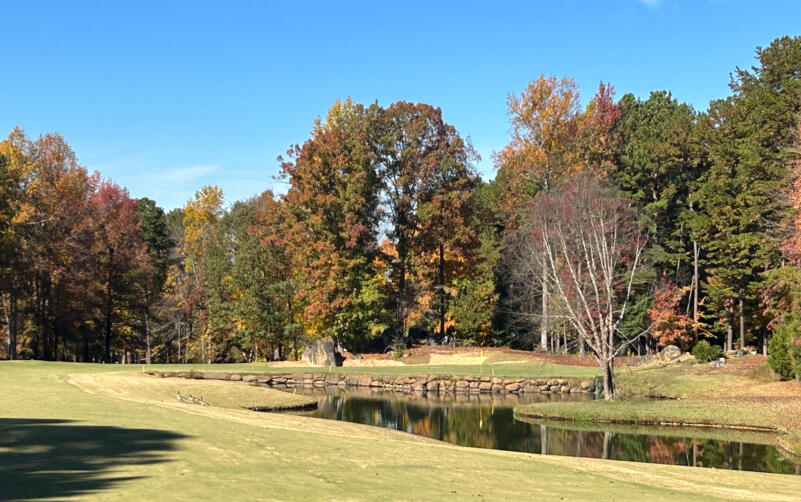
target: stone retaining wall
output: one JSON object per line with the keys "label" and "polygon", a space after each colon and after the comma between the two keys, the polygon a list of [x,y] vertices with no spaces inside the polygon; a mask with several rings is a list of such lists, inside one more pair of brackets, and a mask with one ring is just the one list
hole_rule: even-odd
{"label": "stone retaining wall", "polygon": [[397,391],[425,393],[429,392],[467,394],[512,394],[535,393],[545,394],[556,393],[593,393],[596,387],[595,379],[583,380],[556,378],[505,378],[485,376],[450,375],[415,375],[399,376],[324,374],[233,373],[188,371],[190,372],[149,372],[149,374],[161,377],[172,377],[217,380],[240,381],[283,388],[341,386],[365,387]]}

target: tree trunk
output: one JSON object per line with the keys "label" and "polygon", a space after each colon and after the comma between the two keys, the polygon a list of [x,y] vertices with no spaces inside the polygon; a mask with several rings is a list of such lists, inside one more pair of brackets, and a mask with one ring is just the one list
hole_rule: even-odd
{"label": "tree trunk", "polygon": [[6,320],[6,324],[8,343],[8,354],[9,360],[17,360],[17,305],[15,265],[12,261],[11,266],[9,282],[9,292],[8,296],[2,294],[4,311]]}
{"label": "tree trunk", "polygon": [[605,361],[602,365],[603,377],[604,399],[608,401],[614,399],[615,395],[615,390],[613,374],[613,360],[610,359]]}
{"label": "tree trunk", "polygon": [[48,276],[43,285],[41,303],[41,319],[42,357],[46,360],[52,359],[50,348],[49,329],[50,321],[49,317],[51,288],[50,283],[50,277]]}
{"label": "tree trunk", "polygon": [[398,302],[396,316],[396,341],[402,341],[405,335],[404,324],[404,307],[406,283],[406,255],[405,250],[401,256],[400,245],[399,248],[400,273],[398,287]]}
{"label": "tree trunk", "polygon": [[150,322],[149,311],[146,307],[144,312],[146,343],[146,364],[150,365],[152,361],[151,356],[151,343]]}
{"label": "tree trunk", "polygon": [[446,303],[445,283],[444,262],[444,246],[441,242],[439,245],[439,278],[440,300],[440,310],[439,314],[440,320],[440,336],[445,337],[445,325]]}
{"label": "tree trunk", "polygon": [[543,267],[541,279],[542,294],[541,299],[541,307],[540,336],[540,345],[543,351],[548,351],[548,325],[547,321],[548,311],[548,300],[547,267]]}
{"label": "tree trunk", "polygon": [[585,341],[583,337],[584,336],[579,335],[578,337],[579,345],[579,356],[583,357],[585,354]]}
{"label": "tree trunk", "polygon": [[698,298],[699,276],[699,263],[700,247],[696,241],[693,241],[694,265],[693,280],[693,333],[694,341],[698,342],[698,324],[699,320],[698,313]]}
{"label": "tree trunk", "polygon": [[731,351],[733,347],[733,325],[734,319],[733,306],[729,305],[727,308],[728,313],[729,321],[727,328],[727,346],[726,350]]}
{"label": "tree trunk", "polygon": [[110,266],[107,279],[105,306],[105,327],[104,331],[105,337],[105,359],[107,363],[112,363],[111,350],[112,322],[112,306],[111,283],[111,268]]}
{"label": "tree trunk", "polygon": [[739,343],[740,345],[740,349],[743,349],[745,345],[745,329],[744,306],[743,293],[741,289],[739,299],[739,334],[740,338]]}

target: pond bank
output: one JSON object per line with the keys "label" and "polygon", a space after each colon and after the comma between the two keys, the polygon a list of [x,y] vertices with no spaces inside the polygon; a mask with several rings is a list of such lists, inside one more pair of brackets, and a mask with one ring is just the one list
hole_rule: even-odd
{"label": "pond bank", "polygon": [[[585,403],[541,403],[516,407],[518,416],[536,420],[593,424],[643,425],[764,432],[770,433],[776,446],[785,454],[798,458],[801,454],[801,388],[797,382],[781,382],[765,369],[764,356],[749,356],[730,360],[726,368],[717,369],[707,365],[685,363],[662,367],[622,371],[617,374],[620,398],[613,401],[596,401]],[[656,395],[667,399],[653,399]]]}
{"label": "pond bank", "polygon": [[328,386],[353,387],[364,387],[412,393],[471,394],[588,394],[595,392],[596,379],[542,378],[506,378],[486,376],[428,374],[424,375],[348,375],[333,373],[236,373],[201,371],[169,371],[165,372],[149,371],[150,376],[208,380],[238,381],[284,388],[320,388]]}

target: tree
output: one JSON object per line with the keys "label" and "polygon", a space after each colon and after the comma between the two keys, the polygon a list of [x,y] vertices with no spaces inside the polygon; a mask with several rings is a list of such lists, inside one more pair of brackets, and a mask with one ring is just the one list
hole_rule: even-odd
{"label": "tree", "polygon": [[[578,129],[580,114],[578,88],[574,81],[567,76],[558,81],[554,76],[542,76],[530,82],[520,96],[510,95],[507,100],[508,112],[512,125],[512,137],[506,147],[496,155],[497,181],[506,194],[503,205],[509,214],[512,222],[525,211],[528,202],[540,191],[547,193],[551,188],[581,169],[580,159],[572,148]],[[548,289],[544,270],[540,287],[541,294],[540,346],[543,351],[548,349]],[[517,225],[512,223],[509,228],[515,229]]]}
{"label": "tree", "polygon": [[[677,285],[669,294],[663,289],[655,292],[656,298],[663,298],[665,292],[675,305],[669,309],[680,315],[676,308],[683,298],[673,298],[675,292],[682,291],[684,296],[690,295],[693,308],[692,323],[693,335],[697,340],[700,317],[698,310],[699,261],[701,249],[696,236],[691,235],[688,222],[696,209],[690,198],[699,177],[705,168],[703,152],[699,141],[695,113],[691,106],[676,101],[668,91],[654,91],[644,102],[630,94],[624,95],[618,106],[619,117],[613,129],[619,138],[619,147],[607,170],[614,181],[647,219],[650,233],[648,255],[653,264],[657,281]],[[664,306],[653,306],[652,317],[665,314]],[[643,329],[648,321],[644,319],[636,331]]]}
{"label": "tree", "polygon": [[738,68],[730,85],[734,93],[728,99],[713,102],[703,124],[711,165],[702,178],[699,189],[694,196],[701,211],[692,221],[694,231],[706,242],[708,266],[714,273],[718,285],[707,283],[711,295],[719,295],[712,301],[726,306],[729,330],[726,347],[731,350],[733,343],[731,331],[736,309],[739,322],[739,345],[746,345],[746,319],[749,313],[759,332],[765,332],[767,320],[761,316],[757,301],[764,286],[765,272],[781,265],[781,244],[790,219],[788,190],[792,185],[789,163],[793,155],[791,148],[795,140],[798,115],[801,111],[801,80],[798,76],[798,69],[801,65],[801,37],[784,37],[774,41],[769,47],[756,49],[760,66],[749,71]]}
{"label": "tree", "polygon": [[31,167],[17,139],[25,140],[21,130],[15,129],[7,140],[0,142],[0,284],[0,288],[8,341],[8,357],[12,360],[17,359],[18,307],[20,280],[19,276],[23,265],[20,259],[22,241],[19,234],[19,216],[24,194],[24,181]]}
{"label": "tree", "polygon": [[[435,285],[444,283],[445,263],[445,247],[449,246],[456,252],[460,246],[458,231],[450,233],[462,218],[461,213],[474,181],[471,163],[475,156],[469,143],[462,139],[454,127],[444,122],[440,109],[424,104],[398,102],[391,105],[381,116],[377,146],[379,154],[378,172],[382,183],[382,198],[387,235],[391,239],[395,257],[392,263],[392,280],[395,289],[394,320],[395,335],[398,340],[406,336],[408,316],[418,305],[417,300],[432,289],[420,283],[410,285],[409,278],[415,275],[425,275],[425,267],[412,259],[437,254],[437,276]],[[441,287],[440,330],[444,319],[444,291]]]}
{"label": "tree", "polygon": [[[110,181],[103,181],[93,195],[91,200],[95,238],[95,253],[98,269],[103,272],[102,286],[105,357],[106,362],[112,362],[111,348],[115,313],[119,318],[119,310],[123,308],[131,309],[136,303],[134,274],[143,268],[150,266],[150,256],[142,236],[137,213],[137,203],[128,195],[127,191]],[[126,359],[127,348],[123,349],[123,359]]]}
{"label": "tree", "polygon": [[[223,214],[223,205],[224,199],[222,190],[215,186],[203,186],[185,205],[182,212],[183,238],[181,244],[181,251],[184,257],[184,270],[188,277],[184,281],[184,298],[182,299],[184,315],[189,319],[189,329],[190,335],[198,331],[200,344],[199,357],[201,361],[210,360],[211,349],[207,353],[206,346],[207,313],[205,306],[206,295],[204,284],[202,263],[207,251],[207,244],[215,225]],[[189,349],[188,345],[185,350]]]}
{"label": "tree", "polygon": [[309,140],[289,151],[290,160],[282,164],[282,173],[290,186],[284,199],[289,216],[285,239],[296,265],[299,280],[298,301],[303,304],[303,325],[312,336],[334,338],[341,344],[346,338],[349,345],[362,343],[367,335],[379,329],[382,323],[370,298],[375,274],[373,263],[378,250],[379,196],[379,181],[376,170],[376,150],[371,133],[380,110],[377,105],[366,108],[349,100],[337,101],[328,112],[325,122],[317,120]]}
{"label": "tree", "polygon": [[163,291],[170,263],[169,253],[174,244],[168,233],[168,221],[163,209],[157,206],[154,200],[146,198],[136,200],[136,212],[142,237],[146,245],[149,258],[139,272],[137,282],[139,286],[141,301],[141,309],[144,323],[146,352],[145,357],[147,364],[151,364],[152,360],[151,328],[153,308]]}
{"label": "tree", "polygon": [[18,215],[20,234],[25,244],[25,258],[29,263],[28,279],[33,292],[32,307],[36,329],[31,341],[31,351],[34,356],[46,359],[58,358],[58,346],[65,341],[70,333],[81,329],[86,320],[84,315],[94,303],[91,293],[93,277],[93,237],[90,198],[98,182],[97,176],[89,176],[84,168],[79,165],[73,151],[62,137],[56,134],[47,134],[30,143],[20,132],[13,141],[31,165]]}
{"label": "tree", "polygon": [[548,193],[542,193],[535,198],[524,221],[527,238],[515,249],[517,269],[522,281],[529,285],[529,295],[537,294],[540,277],[544,276],[562,306],[560,313],[591,349],[603,373],[605,399],[612,399],[615,394],[613,375],[614,360],[631,341],[620,337],[620,327],[640,283],[640,277],[646,265],[644,251],[647,244],[647,236],[639,221],[636,212],[629,207],[629,203],[593,177],[584,175],[570,181],[563,187]]}
{"label": "tree", "polygon": [[289,214],[286,204],[276,199],[272,192],[266,191],[259,198],[254,216],[255,224],[250,228],[254,235],[258,237],[259,241],[263,277],[259,279],[261,288],[259,293],[263,307],[262,316],[262,323],[267,325],[270,330],[269,336],[274,337],[274,345],[281,347],[285,343],[291,343],[295,360],[299,358],[299,339],[301,335],[302,322],[301,304],[296,301],[299,289],[297,275],[293,267],[297,262],[292,259],[285,236]]}

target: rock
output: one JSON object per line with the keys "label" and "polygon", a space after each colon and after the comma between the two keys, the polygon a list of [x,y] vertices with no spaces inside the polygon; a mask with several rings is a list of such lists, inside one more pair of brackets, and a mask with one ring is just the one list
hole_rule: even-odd
{"label": "rock", "polygon": [[545,384],[538,386],[540,392],[544,392],[549,391],[550,387],[549,385]]}
{"label": "rock", "polygon": [[595,381],[593,380],[586,380],[581,382],[580,386],[581,390],[589,390],[594,389],[595,385]]}
{"label": "rock", "polygon": [[437,391],[439,387],[439,382],[435,380],[433,381],[429,381],[426,385],[426,389],[429,391]]}
{"label": "rock", "polygon": [[492,390],[493,384],[490,382],[481,382],[479,385],[479,390],[482,392],[489,392]]}
{"label": "rock", "polygon": [[322,340],[316,343],[308,345],[303,348],[302,360],[314,366],[337,366],[337,359],[333,342],[329,340]]}
{"label": "rock", "polygon": [[495,377],[490,381],[494,384],[501,384],[503,383],[503,379],[499,377]]}
{"label": "rock", "polygon": [[[229,380],[231,374],[227,373],[205,372],[207,373],[202,373],[204,379],[217,380]],[[196,375],[195,378],[199,378]]]}
{"label": "rock", "polygon": [[671,361],[676,359],[681,356],[681,350],[678,346],[674,345],[667,345],[659,354],[659,358],[664,361]]}
{"label": "rock", "polygon": [[241,381],[242,379],[242,378],[241,374],[236,373],[232,373],[229,379],[229,380],[234,381]]}
{"label": "rock", "polygon": [[242,381],[245,382],[256,382],[257,380],[257,376],[255,375],[245,375],[242,377]]}
{"label": "rock", "polygon": [[469,385],[468,381],[460,380],[455,383],[455,388],[458,389],[464,389],[468,387]]}
{"label": "rock", "polygon": [[520,389],[520,385],[517,383],[512,383],[505,386],[505,390],[506,390],[510,392],[516,392]]}
{"label": "rock", "polygon": [[570,390],[568,386],[566,385],[562,385],[559,390],[560,390],[560,393],[568,393]]}

